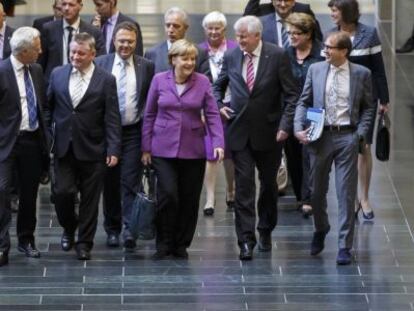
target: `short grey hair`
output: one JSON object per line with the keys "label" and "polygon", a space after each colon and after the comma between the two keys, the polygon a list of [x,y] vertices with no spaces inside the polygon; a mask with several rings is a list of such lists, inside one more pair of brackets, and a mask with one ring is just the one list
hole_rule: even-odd
{"label": "short grey hair", "polygon": [[224,14],[218,11],[213,11],[209,13],[203,18],[202,25],[202,26],[205,30],[207,28],[209,24],[215,23],[219,23],[223,25],[223,27],[226,27],[227,26],[227,22],[226,18]]}
{"label": "short grey hair", "polygon": [[93,36],[88,33],[84,32],[80,33],[78,33],[73,36],[72,42],[76,42],[78,44],[87,44],[90,50],[96,52],[96,42]]}
{"label": "short grey hair", "polygon": [[40,38],[40,33],[37,29],[30,27],[24,26],[26,27],[21,27],[14,31],[10,40],[10,44],[13,56],[14,55],[15,56],[19,54],[26,49],[30,49],[33,48],[35,38]]}
{"label": "short grey hair", "polygon": [[239,31],[243,28],[247,28],[247,32],[250,33],[255,34],[259,34],[261,35],[263,30],[263,26],[259,18],[255,17],[257,16],[248,15],[240,18],[235,22],[234,26],[234,30],[237,32]]}
{"label": "short grey hair", "polygon": [[164,20],[170,15],[175,14],[180,15],[183,21],[186,26],[189,26],[189,20],[187,12],[182,9],[178,7],[171,7],[165,12],[164,16]]}

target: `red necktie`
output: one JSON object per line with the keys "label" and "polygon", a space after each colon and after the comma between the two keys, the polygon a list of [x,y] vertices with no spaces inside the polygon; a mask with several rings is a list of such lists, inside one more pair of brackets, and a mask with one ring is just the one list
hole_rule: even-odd
{"label": "red necktie", "polygon": [[247,60],[246,80],[246,83],[250,92],[252,91],[254,84],[255,77],[254,76],[254,70],[253,59],[254,55],[252,54],[246,54]]}

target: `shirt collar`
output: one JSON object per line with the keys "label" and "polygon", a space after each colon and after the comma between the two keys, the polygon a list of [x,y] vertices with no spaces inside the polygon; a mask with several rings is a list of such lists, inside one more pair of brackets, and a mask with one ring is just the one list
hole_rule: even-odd
{"label": "shirt collar", "polygon": [[[253,56],[260,57],[261,52],[262,48],[262,40],[260,40],[258,45],[255,50],[251,53]],[[243,51],[243,55],[249,54],[250,53],[244,52]]]}
{"label": "shirt collar", "polygon": [[[90,79],[92,76],[95,66],[93,62],[82,72],[83,79]],[[79,73],[79,70],[73,67],[71,73],[71,74],[75,74]]]}
{"label": "shirt collar", "polygon": [[70,26],[74,28],[75,30],[79,29],[80,23],[80,17],[78,17],[78,18],[73,24],[69,24],[64,18],[63,21],[63,27],[65,30],[67,26]]}
{"label": "shirt collar", "polygon": [[22,70],[25,65],[18,60],[14,55],[11,55],[10,58],[12,65],[15,71],[19,71]]}
{"label": "shirt collar", "polygon": [[107,22],[111,24],[111,25],[115,25],[119,15],[119,11],[116,12],[116,13],[107,19]]}
{"label": "shirt collar", "polygon": [[3,26],[0,30],[0,34],[4,37],[3,38],[5,37],[6,23],[4,20]]}
{"label": "shirt collar", "polygon": [[284,23],[283,22],[285,21],[277,14],[279,13],[275,12],[276,20],[278,22]]}
{"label": "shirt collar", "polygon": [[337,67],[331,64],[330,66],[330,70],[334,70],[349,71],[349,62],[347,59],[341,66]]}
{"label": "shirt collar", "polygon": [[123,63],[121,62],[125,62],[129,64],[127,65],[133,65],[133,55],[132,55],[127,59],[125,60],[120,57],[116,52],[115,55],[114,64],[116,64],[117,65]]}

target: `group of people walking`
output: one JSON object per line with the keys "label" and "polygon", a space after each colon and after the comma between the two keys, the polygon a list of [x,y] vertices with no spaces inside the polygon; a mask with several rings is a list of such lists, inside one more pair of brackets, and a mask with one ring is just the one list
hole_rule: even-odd
{"label": "group of people walking", "polygon": [[[358,2],[354,0],[330,0],[331,16],[336,26],[323,37],[319,24],[309,6],[292,0],[273,0],[271,4],[260,4],[258,0],[249,0],[244,13],[234,24],[235,41],[226,38],[227,21],[223,13],[215,11],[206,15],[202,23],[207,40],[196,46],[185,38],[189,25],[187,12],[177,7],[169,8],[163,16],[166,40],[143,52],[140,24],[118,11],[116,0],[94,0],[97,15],[90,23],[81,19],[82,0],[56,0],[53,6],[56,15],[35,21],[34,27],[22,27],[10,32],[10,56],[0,52],[0,149],[0,266],[7,264],[10,245],[9,229],[11,221],[10,197],[16,171],[19,202],[17,217],[18,250],[30,257],[41,257],[35,241],[37,191],[43,168],[48,166],[50,153],[53,158],[51,190],[58,220],[63,229],[60,245],[65,252],[75,247],[78,260],[90,260],[97,226],[99,199],[103,192],[104,226],[109,247],[118,247],[122,243],[126,251],[134,251],[137,242],[128,229],[134,197],[141,187],[140,181],[144,165],[153,165],[158,179],[155,253],[152,257],[157,260],[170,257],[186,258],[196,229],[200,197],[204,180],[207,193],[204,215],[214,215],[215,186],[218,164],[224,161],[226,176],[226,203],[235,214],[235,225],[241,260],[251,260],[256,243],[259,251],[268,252],[272,249],[272,232],[277,223],[277,191],[276,176],[284,147],[295,195],[306,216],[313,213],[315,228],[310,253],[315,256],[323,250],[325,238],[329,231],[326,196],[329,186],[329,173],[334,162],[339,213],[338,264],[350,264],[355,218],[360,210],[367,221],[375,218],[368,197],[372,163],[370,148],[377,107],[387,112],[389,99],[380,41],[375,28],[360,23]],[[323,136],[310,143],[306,112],[309,107],[326,109]],[[256,168],[260,181],[256,216]],[[358,173],[361,192],[358,200],[357,191]],[[0,35],[8,28],[0,22]]]}

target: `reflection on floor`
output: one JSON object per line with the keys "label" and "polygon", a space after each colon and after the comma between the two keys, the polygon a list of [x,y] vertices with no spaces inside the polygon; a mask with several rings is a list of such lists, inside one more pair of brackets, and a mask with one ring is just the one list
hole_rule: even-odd
{"label": "reflection on floor", "polygon": [[[16,251],[16,238],[12,229],[12,246],[9,265],[0,269],[0,310],[190,310],[359,310],[414,310],[414,244],[412,230],[414,223],[414,165],[414,142],[412,133],[414,129],[414,55],[400,55],[396,57],[389,51],[389,25],[383,24],[381,30],[391,94],[393,134],[392,157],[388,163],[375,162],[371,194],[376,217],[374,222],[358,222],[355,237],[355,264],[345,267],[336,267],[337,235],[335,228],[328,236],[325,251],[316,258],[309,257],[309,246],[313,228],[311,219],[305,221],[296,210],[292,197],[288,196],[281,199],[279,223],[273,234],[273,251],[269,254],[255,252],[253,262],[240,262],[237,258],[238,252],[233,224],[233,214],[225,210],[224,177],[220,177],[215,217],[207,218],[200,213],[199,223],[188,261],[169,260],[153,261],[149,258],[154,250],[153,242],[140,242],[135,253],[126,255],[121,249],[108,249],[105,245],[105,235],[100,222],[91,262],[77,261],[74,252],[62,253],[59,243],[61,232],[52,206],[48,201],[49,189],[41,188],[38,218],[37,243],[42,253],[40,260],[28,259]],[[337,211],[334,189],[329,192],[329,211],[332,228],[337,227]]]}

